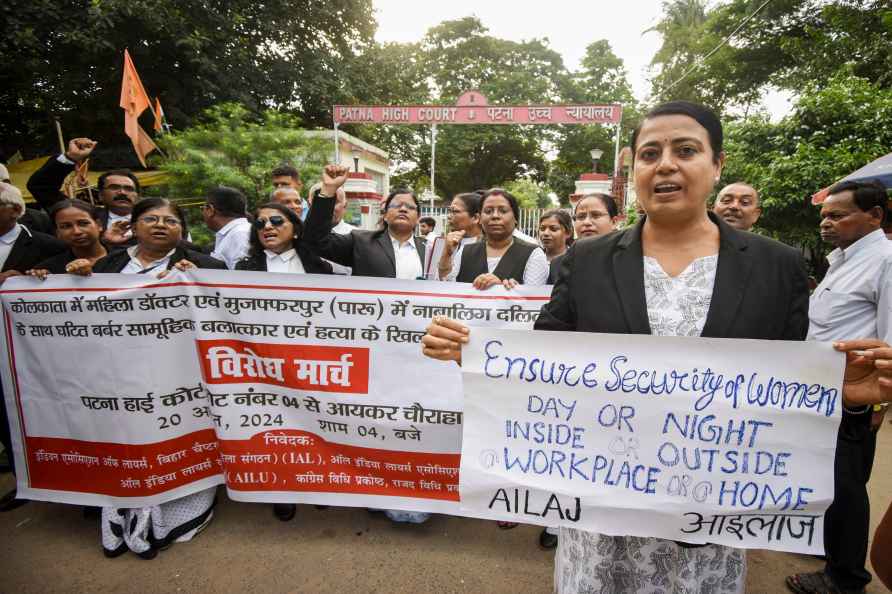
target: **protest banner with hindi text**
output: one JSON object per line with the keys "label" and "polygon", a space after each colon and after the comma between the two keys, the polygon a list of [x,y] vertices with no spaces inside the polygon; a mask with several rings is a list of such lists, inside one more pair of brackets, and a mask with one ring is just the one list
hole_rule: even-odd
{"label": "protest banner with hindi text", "polygon": [[142,506],[160,503],[222,483],[232,498],[240,501],[325,503],[458,514],[458,473],[463,412],[459,367],[422,356],[419,341],[434,314],[448,315],[476,326],[531,327],[549,288],[524,288],[508,294],[501,288],[479,293],[466,284],[346,277],[199,270],[157,281],[138,275],[52,276],[44,282],[22,277],[5,283],[2,293],[8,364],[3,371],[3,385],[13,436],[20,497],[86,505]]}
{"label": "protest banner with hindi text", "polygon": [[823,514],[833,498],[834,453],[842,403],[843,356],[826,343],[740,340],[475,329],[463,354],[465,428],[461,464],[461,508],[474,516],[551,526],[557,525],[614,535],[650,536],[694,543],[710,543],[818,554],[823,553]]}

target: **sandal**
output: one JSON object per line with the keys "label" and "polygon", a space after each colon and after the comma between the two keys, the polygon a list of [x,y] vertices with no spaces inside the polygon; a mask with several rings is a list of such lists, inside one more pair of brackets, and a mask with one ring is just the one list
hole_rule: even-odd
{"label": "sandal", "polygon": [[788,588],[796,594],[864,594],[865,589],[841,589],[822,571],[818,572],[802,573],[788,576],[785,581]]}
{"label": "sandal", "polygon": [[507,530],[512,529],[518,526],[520,524],[519,523],[504,521],[497,521],[497,525],[500,529]]}

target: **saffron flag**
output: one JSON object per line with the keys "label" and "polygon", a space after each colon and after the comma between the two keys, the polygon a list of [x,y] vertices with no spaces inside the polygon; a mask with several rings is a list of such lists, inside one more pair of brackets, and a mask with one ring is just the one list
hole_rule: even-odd
{"label": "saffron flag", "polygon": [[[145,166],[144,156],[157,147],[139,126],[138,121],[139,115],[152,105],[139,77],[128,51],[125,48],[122,84],[120,102],[120,107],[124,110],[125,128],[125,133],[131,140],[141,163]],[[144,141],[148,140],[148,144]]]}
{"label": "saffron flag", "polygon": [[141,126],[137,125],[138,133],[138,139],[134,143],[134,147],[138,157],[143,167],[146,167],[145,156],[154,150],[161,151],[149,135]]}
{"label": "saffron flag", "polygon": [[166,122],[165,119],[163,110],[160,103],[160,98],[156,97],[154,114],[155,118],[154,125],[154,130],[159,132],[163,132],[163,127]]}

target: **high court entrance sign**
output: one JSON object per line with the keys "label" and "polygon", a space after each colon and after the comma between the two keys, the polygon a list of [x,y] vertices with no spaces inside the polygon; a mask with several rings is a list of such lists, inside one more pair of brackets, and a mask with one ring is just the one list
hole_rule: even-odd
{"label": "high court entrance sign", "polygon": [[334,106],[334,124],[416,124],[423,125],[446,124],[491,125],[531,124],[535,125],[558,124],[618,124],[622,116],[622,106],[618,104],[604,105],[587,104],[563,105],[490,106],[485,96],[477,91],[468,91],[460,96],[455,106]]}
{"label": "high court entrance sign", "polygon": [[615,160],[614,179],[619,173],[620,124],[622,115],[622,104],[526,105],[522,106],[490,105],[485,95],[478,91],[466,91],[458,99],[454,106],[436,105],[385,106],[377,105],[354,106],[334,105],[333,112],[336,152],[336,160],[340,160],[338,140],[339,125],[349,124],[431,125],[431,200],[433,205],[437,126],[441,124],[446,125],[543,125],[566,124],[575,125],[598,124],[615,125]]}

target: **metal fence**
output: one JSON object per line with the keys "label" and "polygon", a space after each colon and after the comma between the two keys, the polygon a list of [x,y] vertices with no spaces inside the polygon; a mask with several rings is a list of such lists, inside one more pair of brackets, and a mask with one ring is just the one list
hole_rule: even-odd
{"label": "metal fence", "polygon": [[[534,208],[532,209],[521,209],[517,229],[534,238],[538,238],[538,228],[539,218],[547,211],[552,209]],[[435,219],[437,222],[436,230],[441,233],[446,226],[447,214],[450,207],[439,207],[421,206],[421,216],[429,216]]]}

